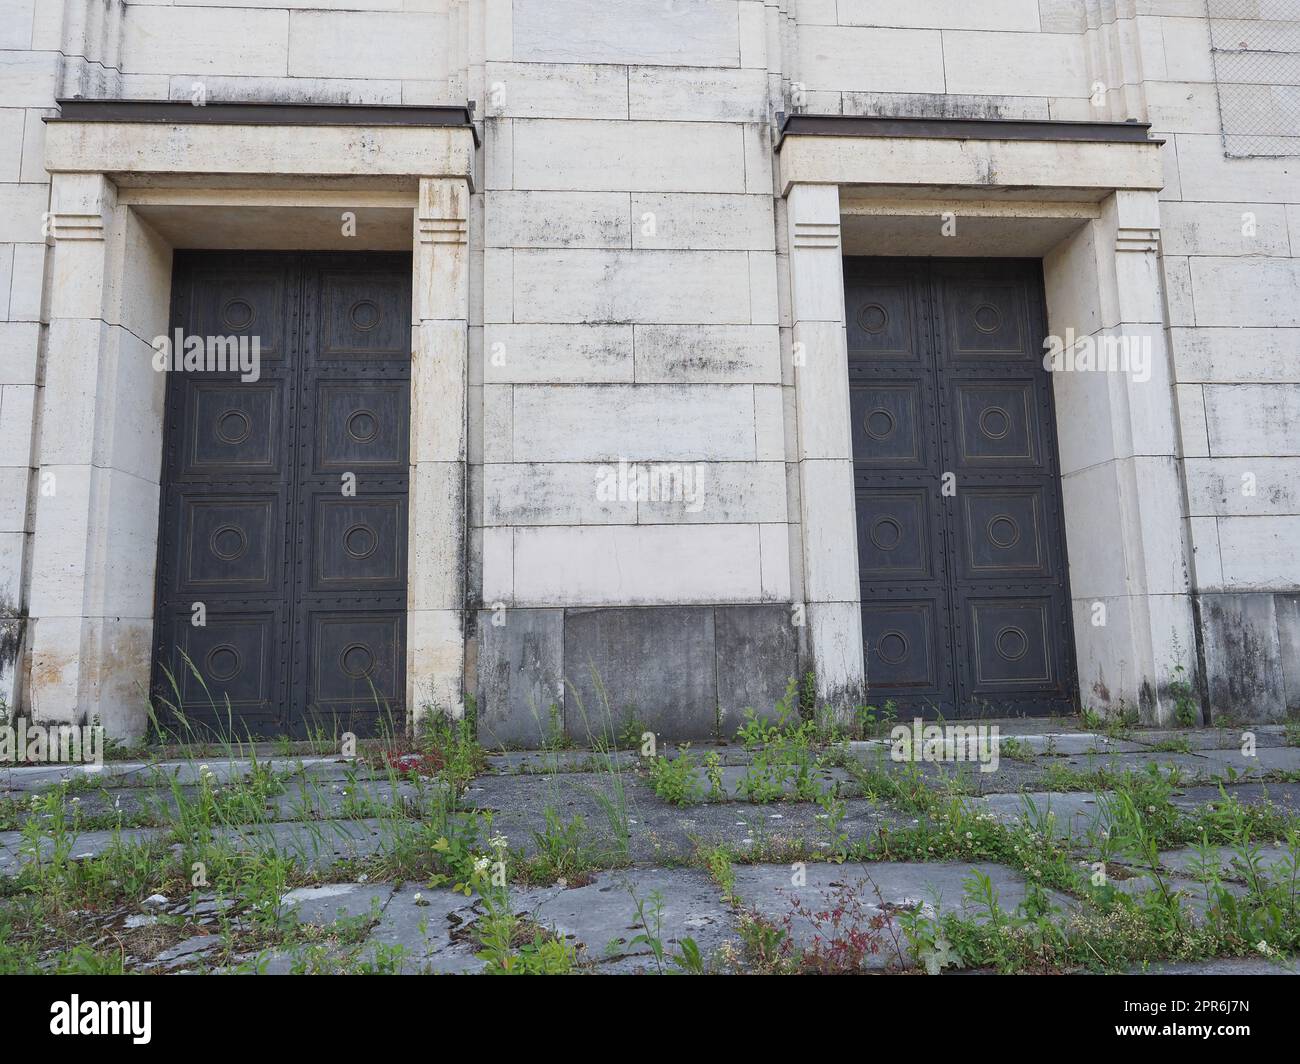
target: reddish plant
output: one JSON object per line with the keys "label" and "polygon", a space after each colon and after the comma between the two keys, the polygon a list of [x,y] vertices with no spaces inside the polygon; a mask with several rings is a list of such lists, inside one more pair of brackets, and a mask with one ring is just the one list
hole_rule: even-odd
{"label": "reddish plant", "polygon": [[865,968],[867,959],[879,953],[889,919],[882,911],[867,908],[861,900],[863,883],[856,888],[846,884],[833,884],[836,892],[819,907],[813,907],[801,901],[798,895],[791,895],[791,910],[783,919],[785,934],[785,951],[788,957],[794,950],[794,927],[796,918],[812,925],[813,933],[810,943],[799,952],[798,963],[802,969],[815,974],[848,974],[860,972]]}

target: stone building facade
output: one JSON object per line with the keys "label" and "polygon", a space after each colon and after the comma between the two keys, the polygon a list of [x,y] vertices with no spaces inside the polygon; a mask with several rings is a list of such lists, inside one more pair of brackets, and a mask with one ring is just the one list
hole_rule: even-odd
{"label": "stone building facade", "polygon": [[[531,744],[558,726],[582,739],[609,707],[683,739],[733,730],[746,706],[770,713],[790,677],[811,676],[818,701],[847,710],[867,702],[962,715],[1090,706],[1166,722],[1189,707],[1211,719],[1278,720],[1300,706],[1300,2],[1282,0],[0,0],[0,677],[7,706],[44,721],[102,721],[115,735],[141,734],[151,694],[261,734],[300,733],[311,718],[461,706],[472,692],[488,742]],[[156,372],[157,339],[258,335],[260,380]]]}

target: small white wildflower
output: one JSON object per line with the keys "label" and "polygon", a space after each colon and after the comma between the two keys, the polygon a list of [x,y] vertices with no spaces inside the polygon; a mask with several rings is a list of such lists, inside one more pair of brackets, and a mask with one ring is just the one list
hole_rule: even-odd
{"label": "small white wildflower", "polygon": [[475,871],[479,873],[484,874],[491,868],[491,860],[487,857],[480,857],[475,859],[474,864]]}

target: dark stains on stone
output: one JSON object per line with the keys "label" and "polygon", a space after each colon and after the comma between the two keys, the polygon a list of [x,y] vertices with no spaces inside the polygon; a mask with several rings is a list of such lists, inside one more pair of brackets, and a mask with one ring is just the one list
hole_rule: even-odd
{"label": "dark stains on stone", "polygon": [[20,656],[28,616],[19,607],[7,599],[0,596],[0,670],[13,670]]}
{"label": "dark stains on stone", "polygon": [[1225,715],[1235,720],[1262,721],[1285,719],[1287,698],[1280,633],[1286,626],[1288,642],[1293,638],[1288,619],[1279,624],[1274,594],[1269,593],[1237,593],[1201,595],[1210,721]]}

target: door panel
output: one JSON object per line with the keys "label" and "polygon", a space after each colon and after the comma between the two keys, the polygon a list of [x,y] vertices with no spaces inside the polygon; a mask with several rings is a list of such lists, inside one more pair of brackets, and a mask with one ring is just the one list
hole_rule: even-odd
{"label": "door panel", "polygon": [[849,260],[845,262],[848,316],[849,374],[865,660],[868,682],[874,690],[891,691],[899,700],[937,706],[947,713],[954,711],[954,683],[947,552],[936,548],[945,538],[945,518],[940,504],[941,464],[937,379],[933,369],[930,311],[923,263],[906,260]]}
{"label": "door panel", "polygon": [[410,261],[408,256],[201,252],[176,255],[172,326],[188,335],[258,337],[261,371],[256,381],[241,380],[238,373],[182,372],[169,374],[156,633],[154,689],[162,703],[179,702],[190,725],[239,735],[305,737],[312,728],[370,733],[388,720],[404,723],[410,324]]}
{"label": "door panel", "polygon": [[907,712],[964,716],[993,712],[1055,712],[1072,708],[1074,667],[1050,379],[1040,364],[1045,323],[1039,264],[1013,260],[845,259],[848,350],[866,672],[874,703],[892,698]]}

